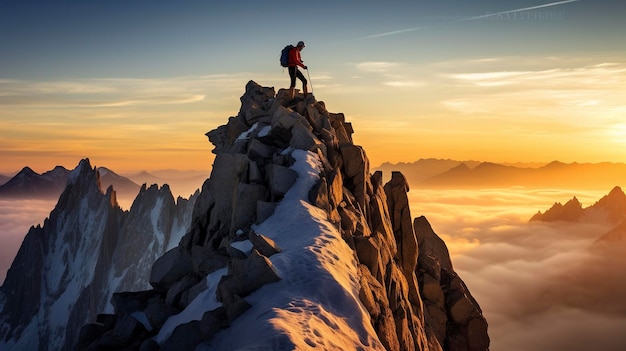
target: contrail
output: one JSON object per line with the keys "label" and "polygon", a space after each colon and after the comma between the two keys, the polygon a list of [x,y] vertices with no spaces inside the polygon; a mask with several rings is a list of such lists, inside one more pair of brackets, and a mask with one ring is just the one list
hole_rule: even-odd
{"label": "contrail", "polygon": [[[471,21],[489,17],[507,14],[528,11],[548,7],[556,6],[574,2],[577,2],[581,0],[564,0],[566,1],[561,1],[523,8],[505,11],[472,17],[455,21],[449,22],[450,23],[455,23]],[[376,38],[400,34],[408,32],[415,31],[428,28],[433,26],[424,26],[418,27],[409,28],[393,31],[370,35],[360,38],[365,39]]]}
{"label": "contrail", "polygon": [[424,27],[418,27],[410,28],[399,30],[388,32],[378,34],[370,35],[362,38],[375,38],[393,35],[400,34],[408,32],[415,31],[422,29],[429,28],[426,26],[422,26]]}
{"label": "contrail", "polygon": [[581,1],[579,0],[568,0],[556,2],[540,5],[524,8],[494,13],[478,16],[468,18],[456,21],[453,23],[469,21],[501,15],[520,12],[533,10],[541,8],[550,7],[564,4],[574,2]]}

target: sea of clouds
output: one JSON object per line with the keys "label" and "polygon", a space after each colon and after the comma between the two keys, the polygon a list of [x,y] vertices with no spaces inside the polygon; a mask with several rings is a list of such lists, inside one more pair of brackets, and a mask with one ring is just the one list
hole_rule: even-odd
{"label": "sea of clouds", "polygon": [[28,232],[31,226],[39,224],[43,225],[44,220],[49,214],[56,204],[56,200],[12,200],[0,199],[0,282],[3,283],[7,272],[25,236]]}
{"label": "sea of clouds", "polygon": [[[450,251],[454,267],[479,303],[488,321],[493,350],[523,351],[532,350],[622,350],[626,323],[626,280],[623,273],[626,269],[626,247],[618,246],[606,247],[593,244],[596,239],[612,227],[604,223],[528,223],[529,218],[539,210],[544,211],[557,201],[563,203],[576,196],[586,208],[611,191],[509,188],[474,190],[436,190],[414,189],[408,193],[413,217],[426,216],[436,233],[446,241]],[[0,200],[0,281],[4,281],[8,268],[31,225],[42,224],[55,205],[55,201],[35,200]]]}
{"label": "sea of clouds", "polygon": [[596,239],[612,227],[604,223],[528,223],[529,218],[539,210],[544,211],[556,201],[564,203],[575,195],[587,208],[609,192],[572,190],[511,188],[505,189],[432,191],[419,189],[409,192],[413,216],[426,215],[434,230],[448,243],[454,267],[479,303],[488,321],[493,350],[523,351],[532,350],[623,350],[626,321],[626,282],[623,278],[626,265],[625,247],[609,247],[594,245]]}

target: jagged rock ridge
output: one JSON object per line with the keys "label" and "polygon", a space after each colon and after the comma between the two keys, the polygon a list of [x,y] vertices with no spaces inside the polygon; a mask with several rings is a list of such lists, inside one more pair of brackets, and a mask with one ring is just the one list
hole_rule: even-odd
{"label": "jagged rock ridge", "polygon": [[540,211],[531,218],[530,221],[542,221],[546,222],[561,221],[575,222],[592,221],[607,221],[613,224],[617,224],[626,219],[626,195],[620,187],[616,186],[606,195],[589,207],[584,208],[580,202],[575,196],[570,200],[564,204],[557,202],[549,209],[544,212]]}
{"label": "jagged rock ridge", "polygon": [[190,214],[195,198],[174,200],[167,186],[160,188],[154,186],[142,188],[130,211],[122,211],[116,201],[116,194],[111,186],[102,192],[99,174],[86,158],[67,177],[67,184],[54,209],[42,226],[32,227],[26,236],[0,290],[0,349],[29,350],[69,350],[76,343],[81,326],[94,318],[98,312],[113,310],[109,300],[115,290],[140,290],[148,288],[148,276],[152,263],[168,249],[176,245],[189,226]]}
{"label": "jagged rock ridge", "polygon": [[[487,324],[478,305],[453,269],[445,246],[422,217],[412,222],[407,199],[408,184],[401,173],[394,173],[390,182],[383,186],[381,172],[370,174],[369,162],[362,148],[352,143],[352,127],[343,114],[330,112],[310,94],[291,100],[287,90],[276,91],[250,81],[246,86],[239,113],[226,124],[207,134],[215,149],[216,157],[211,176],[204,184],[193,211],[191,228],[179,245],[158,259],[152,267],[150,282],[153,288],[144,292],[114,294],[115,315],[100,315],[97,322],[82,327],[79,349],[203,350],[270,349],[279,350],[316,348],[322,350],[488,350]],[[429,250],[421,253],[418,241]]]}
{"label": "jagged rock ridge", "polygon": [[[0,197],[13,198],[33,198],[58,199],[61,194],[65,189],[67,181],[70,171],[61,166],[57,166],[51,170],[40,174],[35,172],[29,167],[25,167],[13,177],[8,179],[3,183],[0,177]],[[99,167],[97,170],[99,174],[101,187],[105,191],[110,185],[115,189],[118,197],[133,199],[136,196],[140,186],[129,179],[119,175],[105,167]]]}

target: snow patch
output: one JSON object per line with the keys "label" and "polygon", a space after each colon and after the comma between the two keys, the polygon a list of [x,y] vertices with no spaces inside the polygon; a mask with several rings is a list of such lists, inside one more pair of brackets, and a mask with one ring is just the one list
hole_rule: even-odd
{"label": "snow patch", "polygon": [[259,137],[265,137],[269,135],[271,131],[271,125],[270,127],[269,125],[264,127],[259,131],[258,136]]}
{"label": "snow patch", "polygon": [[223,268],[221,269],[209,274],[206,278],[208,288],[201,293],[181,312],[168,318],[156,337],[156,341],[161,344],[167,340],[175,328],[179,325],[187,323],[193,320],[201,320],[204,313],[216,309],[222,305],[216,298],[217,285],[222,277],[227,274],[227,268]]}
{"label": "snow patch", "polygon": [[250,240],[246,240],[244,241],[232,242],[230,246],[242,252],[248,256],[252,252],[253,246],[252,242]]}
{"label": "snow patch", "polygon": [[258,126],[258,122],[256,122],[250,129],[240,134],[236,140],[236,141],[240,141],[249,139],[250,134],[254,132],[257,128]]}
{"label": "snow patch", "polygon": [[154,233],[154,238],[157,242],[159,248],[163,247],[166,240],[165,234],[159,227],[159,221],[162,215],[163,210],[164,200],[162,196],[159,196],[156,201],[150,213],[151,217],[152,232]]}
{"label": "snow patch", "polygon": [[151,331],[153,328],[148,319],[144,311],[136,311],[130,314],[136,320],[142,324],[147,331]]}

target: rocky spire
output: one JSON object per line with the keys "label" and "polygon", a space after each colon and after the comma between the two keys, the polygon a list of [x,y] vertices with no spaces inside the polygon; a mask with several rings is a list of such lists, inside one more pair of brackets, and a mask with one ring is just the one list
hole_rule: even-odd
{"label": "rocky spire", "polygon": [[[95,318],[98,313],[113,309],[109,302],[114,290],[145,289],[149,287],[148,278],[152,263],[168,249],[177,244],[188,228],[194,199],[175,201],[166,185],[160,189],[155,185],[148,188],[144,186],[134,203],[131,211],[122,211],[116,201],[115,191],[110,186],[103,194],[97,169],[92,167],[88,159],[83,159],[67,178],[67,184],[56,205],[42,226],[32,227],[26,236],[0,290],[0,349],[29,350],[71,350],[78,339],[81,326]],[[56,173],[64,174],[62,169],[56,169]]]}
{"label": "rocky spire", "polygon": [[[475,301],[450,267],[436,269],[429,263],[419,264],[420,251],[408,204],[408,185],[401,173],[394,173],[390,182],[383,186],[381,173],[370,174],[369,161],[363,148],[352,142],[353,127],[341,113],[333,113],[311,95],[298,95],[294,101],[287,90],[275,90],[250,81],[246,86],[239,113],[222,126],[207,133],[216,155],[211,176],[204,184],[193,211],[192,226],[178,246],[159,258],[152,267],[150,291],[116,294],[113,299],[115,315],[102,315],[98,321],[82,328],[79,349],[192,350],[199,346],[205,351],[249,348],[338,350],[342,348],[376,350],[488,350],[487,325]],[[439,314],[425,309],[424,286],[443,291],[450,288],[454,295],[431,296]],[[432,249],[423,260],[450,261],[446,251]],[[333,339],[324,338],[321,331],[333,334]],[[425,271],[433,277],[425,282]],[[453,316],[450,322],[440,316]]]}

